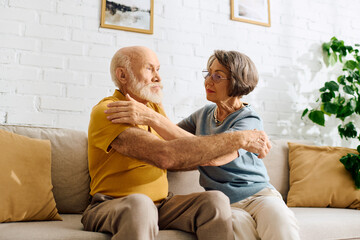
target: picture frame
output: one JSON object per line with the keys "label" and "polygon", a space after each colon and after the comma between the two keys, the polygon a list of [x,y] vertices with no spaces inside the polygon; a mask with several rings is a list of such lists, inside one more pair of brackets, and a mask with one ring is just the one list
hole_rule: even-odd
{"label": "picture frame", "polygon": [[153,34],[153,24],[154,4],[154,0],[102,0],[101,16],[100,27],[106,28],[122,30],[143,33],[149,34]]}
{"label": "picture frame", "polygon": [[269,27],[271,26],[270,9],[270,0],[231,0],[231,20],[239,21]]}

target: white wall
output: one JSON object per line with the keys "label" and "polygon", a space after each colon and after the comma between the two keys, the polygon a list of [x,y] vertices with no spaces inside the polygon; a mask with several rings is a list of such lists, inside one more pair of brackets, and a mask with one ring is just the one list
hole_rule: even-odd
{"label": "white wall", "polygon": [[273,139],[282,137],[314,139],[321,144],[341,144],[334,129],[335,123],[329,124],[330,128],[318,128],[308,121],[299,120],[302,110],[316,99],[317,90],[324,82],[336,78],[323,66],[321,52],[321,43],[328,40],[333,36],[343,39],[348,45],[360,41],[359,13],[360,1],[354,0],[270,0],[272,25],[270,28],[230,20],[230,0],[155,0],[154,35],[99,28],[101,0],[0,0],[0,124],[20,124],[61,127],[86,130],[91,109],[102,97],[112,94],[114,87],[109,76],[109,62],[115,50],[128,45],[146,45],[157,53],[161,63],[161,73],[164,85],[164,104],[168,115],[175,123],[206,103],[201,72],[206,65],[207,59],[214,49],[237,50],[243,52],[253,59],[258,68],[261,78],[257,89],[246,98],[255,108],[263,118],[266,131]]}

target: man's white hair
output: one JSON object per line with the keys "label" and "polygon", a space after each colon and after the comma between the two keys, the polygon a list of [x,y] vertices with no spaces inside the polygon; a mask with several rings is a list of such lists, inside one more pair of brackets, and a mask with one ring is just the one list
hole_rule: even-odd
{"label": "man's white hair", "polygon": [[121,54],[118,50],[118,52],[116,52],[111,61],[110,70],[110,72],[112,80],[116,86],[120,89],[121,85],[117,78],[116,73],[116,69],[119,67],[124,67],[126,70],[131,71],[131,60],[129,56],[125,54]]}

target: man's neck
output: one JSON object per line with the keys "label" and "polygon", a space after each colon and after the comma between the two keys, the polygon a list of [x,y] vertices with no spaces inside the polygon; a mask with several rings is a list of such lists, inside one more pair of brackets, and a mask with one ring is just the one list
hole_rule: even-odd
{"label": "man's neck", "polygon": [[128,93],[130,96],[131,97],[137,101],[144,104],[145,105],[147,105],[148,101],[145,100],[140,98],[135,95],[130,91],[126,91],[128,90],[121,88],[123,89],[119,88],[118,90],[123,96],[124,94],[125,98]]}

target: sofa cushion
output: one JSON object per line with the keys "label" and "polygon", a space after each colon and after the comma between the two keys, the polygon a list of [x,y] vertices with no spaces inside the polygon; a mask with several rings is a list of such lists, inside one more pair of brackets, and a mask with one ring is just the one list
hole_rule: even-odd
{"label": "sofa cushion", "polygon": [[294,207],[289,208],[294,212],[299,224],[300,230],[300,236],[302,240],[327,239],[360,239],[360,211],[352,209],[330,208],[316,208]]}
{"label": "sofa cushion", "polygon": [[67,129],[45,128],[40,127],[20,126],[0,125],[0,129],[2,129],[33,138],[50,140],[52,149],[51,154],[52,161],[51,164],[51,173],[54,197],[56,202],[59,213],[81,213],[88,205],[90,177],[88,172],[87,153],[87,136],[85,132]]}
{"label": "sofa cushion", "polygon": [[[284,139],[274,139],[276,140],[271,139],[271,143],[272,147],[269,153],[263,160],[270,178],[270,182],[281,194],[285,202],[287,200],[287,196],[289,189],[289,175],[288,152],[289,151],[288,144],[288,140]],[[313,142],[306,140],[289,140],[295,142],[311,144]]]}
{"label": "sofa cushion", "polygon": [[0,222],[28,221],[35,220],[61,220],[57,210],[52,190],[51,177],[51,148],[49,140],[43,140],[33,139],[6,131],[0,129],[0,194]]}
{"label": "sofa cushion", "polygon": [[349,153],[358,153],[355,149],[341,147],[319,146],[315,146],[293,143],[289,143],[290,187],[287,204],[292,207],[324,207],[355,208],[360,209],[360,191],[355,188],[354,181],[350,174],[339,160],[343,156]]}

